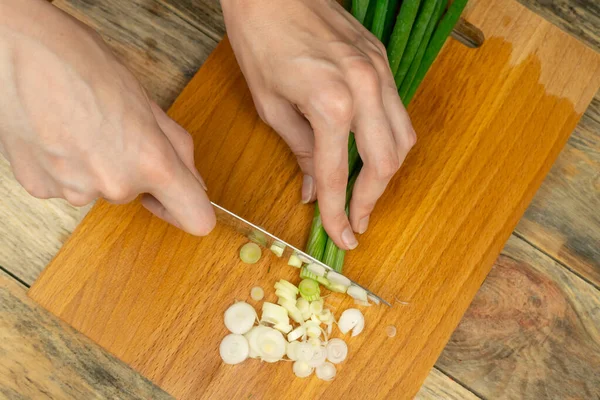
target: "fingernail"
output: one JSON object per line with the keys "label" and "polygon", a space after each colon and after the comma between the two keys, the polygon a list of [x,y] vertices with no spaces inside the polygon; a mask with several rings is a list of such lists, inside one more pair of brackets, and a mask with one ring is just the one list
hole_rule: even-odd
{"label": "fingernail", "polygon": [[302,203],[306,204],[310,202],[313,196],[314,184],[313,178],[309,175],[304,175],[303,179],[302,192]]}
{"label": "fingernail", "polygon": [[365,233],[368,227],[369,221],[369,216],[365,216],[367,217],[363,217],[359,222],[358,231],[359,234],[361,234]]}
{"label": "fingernail", "polygon": [[358,243],[358,242],[355,236],[350,227],[348,227],[343,231],[342,236],[342,240],[347,247],[351,250],[357,247]]}

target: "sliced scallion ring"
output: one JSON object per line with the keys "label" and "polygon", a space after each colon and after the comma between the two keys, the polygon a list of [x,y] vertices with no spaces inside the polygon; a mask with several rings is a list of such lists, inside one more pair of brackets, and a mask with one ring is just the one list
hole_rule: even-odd
{"label": "sliced scallion ring", "polygon": [[249,264],[253,264],[257,262],[260,258],[262,253],[261,248],[255,243],[251,242],[244,244],[240,250],[240,259],[245,263]]}

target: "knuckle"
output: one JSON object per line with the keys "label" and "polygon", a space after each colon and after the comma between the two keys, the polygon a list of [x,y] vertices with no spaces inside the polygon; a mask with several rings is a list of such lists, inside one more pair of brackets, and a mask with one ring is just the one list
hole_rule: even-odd
{"label": "knuckle", "polygon": [[263,122],[270,126],[274,124],[276,116],[276,112],[271,102],[267,101],[256,101],[256,109],[259,116]]}
{"label": "knuckle", "polygon": [[378,73],[373,61],[365,57],[359,57],[352,61],[349,66],[349,77],[359,83],[364,90],[371,92],[378,89],[380,85],[380,81]]}
{"label": "knuckle", "polygon": [[411,125],[405,132],[405,145],[407,150],[409,150],[413,148],[416,144],[417,140],[417,136],[415,131],[413,127]]}
{"label": "knuckle", "polygon": [[63,190],[63,195],[64,199],[72,205],[76,207],[81,207],[86,205],[90,203],[94,200],[95,196],[90,193],[81,193],[70,190]]}
{"label": "knuckle", "polygon": [[353,104],[352,97],[349,90],[345,84],[335,84],[319,92],[314,101],[316,107],[321,109],[334,123],[343,124],[348,122],[352,119],[353,109]]}
{"label": "knuckle", "polygon": [[391,179],[400,167],[400,161],[396,153],[391,153],[384,156],[379,157],[374,164],[374,170],[375,174],[378,179],[387,180]]}
{"label": "knuckle", "polygon": [[103,190],[103,197],[110,201],[119,202],[123,201],[131,197],[132,191],[130,185],[120,180],[112,181],[108,184],[107,184]]}

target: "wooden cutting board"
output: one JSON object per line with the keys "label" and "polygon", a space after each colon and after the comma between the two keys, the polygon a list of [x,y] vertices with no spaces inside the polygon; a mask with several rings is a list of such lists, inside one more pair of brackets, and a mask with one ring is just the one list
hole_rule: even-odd
{"label": "wooden cutting board", "polygon": [[[378,205],[357,250],[350,252],[345,272],[395,304],[390,308],[382,306],[365,309],[367,327],[362,335],[348,340],[351,357],[338,368],[338,377],[328,384],[313,378],[295,380],[290,363],[266,364],[251,360],[235,367],[221,364],[217,345],[226,333],[222,320],[223,311],[235,300],[248,299],[250,287],[259,285],[268,290],[266,300],[274,300],[273,283],[280,278],[296,279],[297,272],[269,253],[254,267],[241,264],[236,250],[246,240],[221,225],[207,238],[194,238],[154,218],[136,202],[122,207],[99,201],[29,292],[34,299],[178,398],[187,399],[338,399],[396,399],[413,397],[424,380],[539,185],[600,85],[600,56],[512,0],[474,0],[464,16],[485,32],[486,43],[475,51],[450,40],[431,70],[409,110],[420,139]],[[172,106],[170,114],[195,136],[197,166],[206,179],[212,199],[297,245],[304,246],[312,216],[312,206],[300,205],[301,175],[292,155],[279,137],[260,121],[227,40],[222,42]],[[326,298],[338,313],[352,304],[341,295]],[[398,328],[395,338],[385,336],[388,324]]]}

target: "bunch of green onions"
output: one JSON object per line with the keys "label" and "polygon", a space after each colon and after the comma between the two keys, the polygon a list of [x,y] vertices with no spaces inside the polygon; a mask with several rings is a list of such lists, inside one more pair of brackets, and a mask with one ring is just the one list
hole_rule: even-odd
{"label": "bunch of green onions", "polygon": [[[409,104],[425,76],[453,29],[466,5],[467,0],[454,0],[448,7],[448,0],[403,0],[399,6],[399,0],[346,0],[343,5],[386,46],[391,70],[394,76],[399,94],[405,106]],[[342,271],[345,255],[345,251],[337,247],[324,230],[318,205],[316,203],[313,221],[306,247],[307,253],[330,266],[338,272]],[[346,215],[349,211],[349,204],[353,187],[362,165],[353,134],[350,132],[348,148],[349,177],[346,194]]]}

